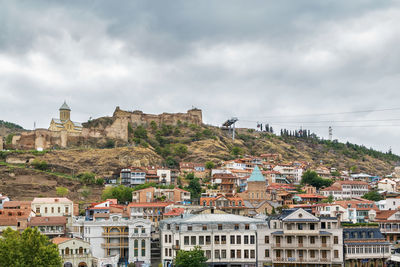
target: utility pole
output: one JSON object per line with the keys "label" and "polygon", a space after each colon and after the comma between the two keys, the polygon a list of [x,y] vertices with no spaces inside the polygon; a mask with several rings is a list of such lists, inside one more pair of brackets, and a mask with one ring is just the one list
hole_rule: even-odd
{"label": "utility pole", "polygon": [[328,129],[329,133],[329,140],[332,141],[332,128],[330,125]]}

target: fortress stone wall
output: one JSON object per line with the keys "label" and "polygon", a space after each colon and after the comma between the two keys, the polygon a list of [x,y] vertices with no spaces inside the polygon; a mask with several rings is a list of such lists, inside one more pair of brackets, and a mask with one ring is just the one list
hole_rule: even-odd
{"label": "fortress stone wall", "polygon": [[15,149],[50,149],[56,147],[64,148],[69,147],[87,145],[94,145],[99,142],[104,142],[108,139],[112,139],[119,140],[124,142],[128,142],[128,124],[130,123],[134,128],[140,125],[148,126],[153,121],[159,125],[164,124],[171,125],[175,125],[179,122],[200,125],[202,124],[202,111],[198,109],[192,109],[185,113],[164,113],[159,115],[147,114],[140,111],[124,111],[117,107],[111,118],[107,118],[110,123],[105,124],[101,123],[91,126],[89,123],[87,127],[83,126],[82,132],[53,131],[46,129],[36,129],[32,131],[23,132],[13,137],[12,144]]}

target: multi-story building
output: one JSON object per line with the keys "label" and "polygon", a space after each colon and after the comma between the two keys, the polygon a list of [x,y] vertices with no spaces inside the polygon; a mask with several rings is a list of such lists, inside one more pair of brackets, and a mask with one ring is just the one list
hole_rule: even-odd
{"label": "multi-story building", "polygon": [[364,195],[369,192],[368,185],[368,183],[363,181],[353,181],[347,180],[349,181],[337,181],[334,183],[329,187],[320,190],[320,193],[324,196],[329,197],[327,196],[332,196],[335,200],[344,199],[360,198]]}
{"label": "multi-story building", "polygon": [[238,196],[227,196],[219,195],[215,197],[203,197],[203,195],[200,199],[200,204],[204,207],[211,207],[219,209],[231,214],[244,215],[248,214],[247,213],[247,207],[246,207],[242,198]]}
{"label": "multi-story building", "polygon": [[110,258],[119,255],[119,262],[127,265],[129,263],[143,263],[150,264],[151,254],[150,248],[151,248],[150,240],[151,234],[151,223],[149,220],[141,219],[126,219],[120,214],[110,214],[109,218],[96,218],[92,221],[85,221],[84,218],[76,220],[73,225],[74,227],[74,231],[73,235],[76,237],[81,238],[85,241],[90,243],[90,247],[94,257],[99,258]]}
{"label": "multi-story building", "polygon": [[379,224],[380,229],[381,233],[385,236],[386,240],[393,243],[397,245],[400,241],[400,211],[398,210],[386,210],[378,212],[377,213],[375,218],[375,222]]}
{"label": "multi-story building", "polygon": [[299,167],[300,166],[295,166],[292,164],[281,164],[274,167],[273,170],[278,172],[282,175],[281,176],[296,184],[300,183],[301,178],[303,173],[303,168]]}
{"label": "multi-story building", "polygon": [[32,206],[32,211],[35,212],[36,216],[48,217],[57,216],[63,216],[67,218],[67,226],[72,223],[72,218],[74,214],[74,205],[72,201],[67,198],[34,198],[31,204]]}
{"label": "multi-story building", "polygon": [[173,260],[178,250],[188,250],[192,249],[196,246],[200,246],[208,259],[207,264],[214,266],[241,266],[256,267],[258,246],[257,238],[258,230],[258,226],[265,225],[265,221],[231,214],[200,214],[196,215],[188,214],[177,217],[164,220],[160,222],[161,257],[163,266],[168,266]]}
{"label": "multi-story building", "polygon": [[130,203],[128,206],[128,213],[131,219],[132,218],[140,218],[147,219],[153,222],[153,225],[157,227],[159,222],[163,219],[163,214],[171,210],[173,206],[173,203],[169,202],[154,202],[148,203],[144,202],[146,203]]}
{"label": "multi-story building", "polygon": [[336,218],[326,217],[317,217],[313,215],[308,211],[301,209],[290,209],[283,211],[281,215],[275,216],[271,216],[268,221],[270,234],[266,234],[264,245],[265,255],[271,256],[271,261],[274,266],[322,266],[342,266],[343,260],[343,233],[339,222]]}
{"label": "multi-story building", "polygon": [[386,199],[375,202],[379,210],[397,210],[400,206],[400,198],[389,198],[387,195]]}
{"label": "multi-story building", "polygon": [[42,234],[47,236],[50,238],[58,237],[63,236],[66,234],[66,227],[67,221],[66,217],[62,216],[53,216],[49,217],[32,217],[29,219],[28,226],[31,227],[37,227]]}
{"label": "multi-story building", "polygon": [[53,243],[58,245],[59,253],[62,259],[63,265],[61,266],[68,267],[93,267],[93,259],[92,254],[90,248],[90,244],[80,239],[74,238],[60,237],[56,237],[51,240]]}
{"label": "multi-story building", "polygon": [[120,175],[121,184],[127,186],[133,187],[137,185],[144,184],[146,181],[146,171],[144,168],[138,167],[133,167],[131,168],[126,168],[121,170]]}
{"label": "multi-story building", "polygon": [[178,203],[176,202],[182,203],[189,202],[191,197],[190,192],[179,188],[168,189],[164,189],[152,187],[147,188],[135,191],[132,192],[132,202],[135,203],[153,202],[161,200],[171,202]]}
{"label": "multi-story building", "polygon": [[368,225],[364,227],[355,226],[357,227],[349,226],[345,226],[343,230],[344,249],[345,257],[345,267],[360,266],[365,266],[372,267],[385,266],[385,262],[391,255],[391,247],[390,243],[386,241],[378,226]]}

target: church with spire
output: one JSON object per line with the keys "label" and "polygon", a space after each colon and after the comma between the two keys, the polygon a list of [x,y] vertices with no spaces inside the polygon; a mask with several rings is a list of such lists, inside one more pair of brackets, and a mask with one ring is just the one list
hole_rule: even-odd
{"label": "church with spire", "polygon": [[78,122],[75,122],[70,119],[71,110],[70,108],[65,101],[59,109],[60,114],[60,118],[59,119],[55,118],[52,118],[49,129],[51,131],[61,131],[74,132],[78,133],[82,132],[82,124]]}

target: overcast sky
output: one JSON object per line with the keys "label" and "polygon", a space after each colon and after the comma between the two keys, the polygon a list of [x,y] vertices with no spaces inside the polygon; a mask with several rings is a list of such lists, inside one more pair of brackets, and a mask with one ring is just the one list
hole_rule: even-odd
{"label": "overcast sky", "polygon": [[[117,105],[126,110],[141,110],[146,113],[183,112],[194,106],[202,109],[205,123],[219,125],[230,116],[239,117],[238,127],[255,127],[257,122],[270,122],[276,131],[285,124],[288,129],[303,126],[328,139],[328,126],[333,125],[333,137],[386,151],[391,147],[395,153],[400,153],[399,133],[400,127],[400,5],[393,1],[360,0],[344,1],[283,1],[221,1],[149,1],[70,1],[16,1],[0,0],[0,119],[17,123],[31,130],[35,120],[37,127],[47,128],[52,117],[58,117],[58,109],[65,99],[72,110],[72,120],[85,122],[91,117],[110,116]],[[389,109],[390,110],[351,113],[346,112]],[[303,114],[327,114],[331,115],[303,116]]]}

